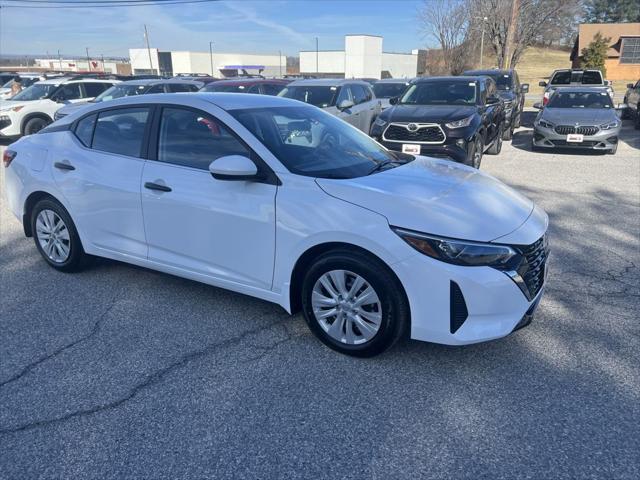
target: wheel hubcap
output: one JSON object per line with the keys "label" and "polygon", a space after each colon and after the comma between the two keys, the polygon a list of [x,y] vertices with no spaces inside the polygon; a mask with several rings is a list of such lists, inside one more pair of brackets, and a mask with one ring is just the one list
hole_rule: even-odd
{"label": "wheel hubcap", "polygon": [[70,252],[70,240],[69,231],[66,225],[57,213],[48,209],[44,209],[38,215],[36,219],[36,236],[41,247],[46,256],[52,261],[56,263],[63,263],[68,259]]}
{"label": "wheel hubcap", "polygon": [[381,326],[382,314],[381,303],[377,294],[371,285],[362,277],[352,272],[345,270],[333,270],[322,275],[315,284],[312,293],[312,309],[316,319],[323,330],[331,337],[339,342],[351,345],[356,345],[364,343],[372,339],[378,332]]}

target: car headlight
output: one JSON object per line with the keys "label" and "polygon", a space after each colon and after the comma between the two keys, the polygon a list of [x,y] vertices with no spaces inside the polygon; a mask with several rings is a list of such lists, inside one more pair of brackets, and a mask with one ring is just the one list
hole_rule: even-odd
{"label": "car headlight", "polygon": [[600,125],[600,129],[603,130],[608,130],[616,128],[620,125],[619,124],[617,121],[613,121],[613,122]]}
{"label": "car headlight", "polygon": [[8,107],[2,108],[1,107],[0,112],[17,112],[21,110],[25,106],[18,106],[14,107]]}
{"label": "car headlight", "polygon": [[448,123],[445,124],[446,127],[450,129],[461,128],[466,127],[470,125],[474,117],[472,116],[467,117],[460,120],[455,121]]}
{"label": "car headlight", "polygon": [[387,124],[387,121],[383,120],[385,119],[377,118],[374,123],[376,126],[383,127]]}
{"label": "car headlight", "polygon": [[539,119],[537,122],[538,126],[549,129],[553,129],[554,128],[554,124],[552,124],[552,123],[542,119]]}
{"label": "car headlight", "polygon": [[418,251],[432,258],[448,263],[465,266],[488,266],[500,269],[509,269],[513,259],[518,258],[520,254],[509,246],[486,243],[450,239],[438,237],[395,227],[392,227],[393,231],[412,247]]}

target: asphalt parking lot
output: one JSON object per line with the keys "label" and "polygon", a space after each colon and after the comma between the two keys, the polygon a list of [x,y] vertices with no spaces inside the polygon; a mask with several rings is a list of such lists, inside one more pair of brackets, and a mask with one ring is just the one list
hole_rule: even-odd
{"label": "asphalt parking lot", "polygon": [[532,325],[502,340],[459,348],[409,341],[376,358],[364,360],[341,356],[321,345],[307,329],[301,316],[290,317],[276,305],[186,280],[102,259],[81,274],[61,274],[48,267],[3,203],[0,213],[0,332],[0,478],[230,478],[555,478],[640,478],[640,270],[640,133],[626,121],[617,155],[529,152],[532,113],[528,113],[524,125],[498,156],[484,156],[482,167],[537,201],[550,214],[552,251],[547,291]]}

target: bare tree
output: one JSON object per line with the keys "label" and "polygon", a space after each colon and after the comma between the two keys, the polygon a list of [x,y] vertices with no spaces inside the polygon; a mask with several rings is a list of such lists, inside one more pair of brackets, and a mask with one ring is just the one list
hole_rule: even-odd
{"label": "bare tree", "polygon": [[436,40],[440,47],[439,63],[441,62],[448,73],[458,74],[468,66],[472,49],[469,40],[470,26],[470,20],[467,0],[425,0],[424,4],[420,13],[420,18],[422,30],[425,35]]}
{"label": "bare tree", "polygon": [[[558,25],[569,25],[573,22],[581,0],[516,0],[515,4],[513,0],[480,0],[473,3],[478,14],[487,17],[487,36],[496,56],[497,66],[503,68],[508,65],[514,67],[521,59],[526,48],[534,44],[548,41],[549,36],[558,36]],[[512,25],[512,42],[509,41],[509,29]]]}

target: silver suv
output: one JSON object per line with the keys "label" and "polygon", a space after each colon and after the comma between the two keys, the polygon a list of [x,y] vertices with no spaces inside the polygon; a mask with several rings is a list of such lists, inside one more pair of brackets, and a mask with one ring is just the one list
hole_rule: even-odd
{"label": "silver suv", "polygon": [[363,81],[343,79],[313,79],[311,80],[299,80],[291,83],[279,93],[279,96],[298,100],[321,108],[356,127],[368,135],[372,125],[381,111],[381,102],[375,96],[369,83]]}

